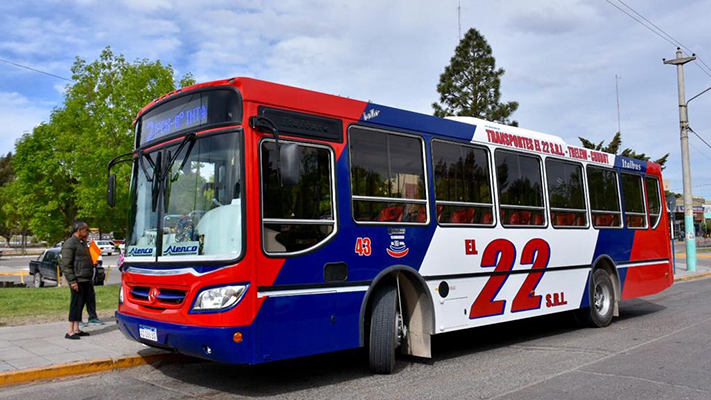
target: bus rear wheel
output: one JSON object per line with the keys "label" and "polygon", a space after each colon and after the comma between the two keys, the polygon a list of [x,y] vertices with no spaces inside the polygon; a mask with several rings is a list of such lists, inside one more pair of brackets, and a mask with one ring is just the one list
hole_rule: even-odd
{"label": "bus rear wheel", "polygon": [[399,346],[401,337],[400,333],[401,329],[402,319],[397,309],[397,292],[394,286],[387,285],[381,285],[374,290],[370,322],[369,363],[372,372],[380,374],[388,374],[392,373],[396,365],[396,350]]}
{"label": "bus rear wheel", "polygon": [[587,309],[580,310],[584,315],[584,320],[588,326],[595,327],[605,327],[611,324],[613,316],[613,312],[615,301],[615,292],[613,283],[607,271],[603,269],[596,269],[593,273],[590,285],[590,307]]}

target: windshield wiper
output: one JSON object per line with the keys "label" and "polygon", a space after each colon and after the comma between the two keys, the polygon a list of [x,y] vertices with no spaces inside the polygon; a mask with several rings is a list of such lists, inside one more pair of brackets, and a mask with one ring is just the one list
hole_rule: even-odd
{"label": "windshield wiper", "polygon": [[161,177],[161,181],[167,178],[178,156],[187,143],[190,143],[179,169],[180,171],[184,167],[187,161],[196,142],[196,132],[192,132],[187,134],[183,140],[174,154],[169,151],[167,164]]}
{"label": "windshield wiper", "polygon": [[[166,160],[166,166],[160,176],[161,185],[163,190],[163,206],[164,210],[167,210],[169,205],[170,185],[178,179],[180,170],[182,170],[188,160],[196,141],[196,132],[192,132],[187,134],[174,154],[169,150]],[[184,157],[176,174],[168,179],[171,170],[180,153],[187,143],[190,143]]]}
{"label": "windshield wiper", "polygon": [[[152,181],[152,212],[156,212],[157,210],[158,199],[161,191],[161,181],[159,172],[161,168],[162,162],[162,153],[158,152],[156,162],[154,165],[151,159],[150,163],[154,166],[154,173],[153,178],[148,181]],[[154,179],[157,177],[159,179]]]}
{"label": "windshield wiper", "polygon": [[[150,155],[143,152],[143,150],[139,150],[139,162],[140,166],[144,172],[145,175],[148,182],[153,182],[153,180],[156,174],[156,171],[155,164]],[[146,158],[148,161],[150,165],[153,170],[153,175],[150,174],[145,166],[143,159]]]}

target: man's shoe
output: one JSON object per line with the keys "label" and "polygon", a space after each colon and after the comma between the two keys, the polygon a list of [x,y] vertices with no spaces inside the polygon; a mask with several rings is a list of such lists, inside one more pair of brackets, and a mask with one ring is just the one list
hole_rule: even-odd
{"label": "man's shoe", "polygon": [[104,325],[106,324],[97,318],[95,318],[89,320],[87,325],[92,325],[99,326]]}
{"label": "man's shoe", "polygon": [[77,334],[73,334],[71,335],[67,333],[65,335],[65,339],[74,340],[79,340],[80,338],[81,337]]}
{"label": "man's shoe", "polygon": [[87,322],[79,322],[79,326],[83,328],[87,327],[90,324]]}
{"label": "man's shoe", "polygon": [[79,332],[74,334],[76,336],[82,337],[86,336],[90,336],[90,334],[88,332],[80,331]]}

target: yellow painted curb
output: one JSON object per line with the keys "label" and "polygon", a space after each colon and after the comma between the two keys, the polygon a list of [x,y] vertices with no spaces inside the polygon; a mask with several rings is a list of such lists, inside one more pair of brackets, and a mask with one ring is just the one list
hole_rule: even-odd
{"label": "yellow painted curb", "polygon": [[174,359],[176,360],[185,357],[178,354],[171,353],[142,356],[138,355],[118,358],[117,359],[103,358],[54,365],[46,367],[41,367],[0,373],[0,387],[48,379],[101,372],[116,369],[129,368]]}
{"label": "yellow painted curb", "polygon": [[711,272],[704,272],[706,273],[702,273],[693,275],[688,275],[683,277],[679,277],[674,279],[675,282],[683,281],[687,281],[706,277],[711,277]]}

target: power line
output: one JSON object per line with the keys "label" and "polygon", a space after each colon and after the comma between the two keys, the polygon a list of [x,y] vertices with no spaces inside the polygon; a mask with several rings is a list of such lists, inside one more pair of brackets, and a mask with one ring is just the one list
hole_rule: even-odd
{"label": "power line", "polygon": [[43,71],[27,66],[3,59],[0,58],[0,62],[2,62],[21,68],[53,77],[67,81],[72,82],[72,80],[67,78],[63,77],[47,72]]}
{"label": "power line", "polygon": [[702,155],[706,158],[710,160],[711,160],[711,157],[707,156],[705,153],[700,150],[690,142],[689,143],[692,148],[693,148]]}
{"label": "power line", "polygon": [[711,148],[711,145],[707,142],[697,133],[689,126],[688,125],[687,129],[696,135],[704,144],[710,148]]}
{"label": "power line", "polygon": [[[622,4],[634,13],[643,19],[670,39],[674,42],[680,47],[686,50],[690,53],[695,54],[695,52],[670,35],[661,28],[645,17],[623,1],[621,0],[617,0]],[[707,70],[711,70],[711,68],[702,60],[700,56],[697,56],[698,61],[705,66]],[[707,72],[700,65],[697,65],[702,71]],[[707,73],[707,75],[711,76]]]}
{"label": "power line", "polygon": [[[604,0],[650,31],[674,46],[682,48],[693,54],[695,54],[691,49],[685,46],[662,29],[638,12],[621,0],[616,0],[630,10],[656,29],[653,29],[648,25],[628,12],[612,2],[611,0]],[[696,54],[697,58],[701,64],[694,62],[707,76],[711,77],[711,68]]]}
{"label": "power line", "polygon": [[604,0],[607,2],[611,5],[631,18],[664,40],[668,42],[674,46],[678,46],[676,44],[667,38],[663,36],[658,32],[654,30],[632,15],[612,2],[611,0]]}

